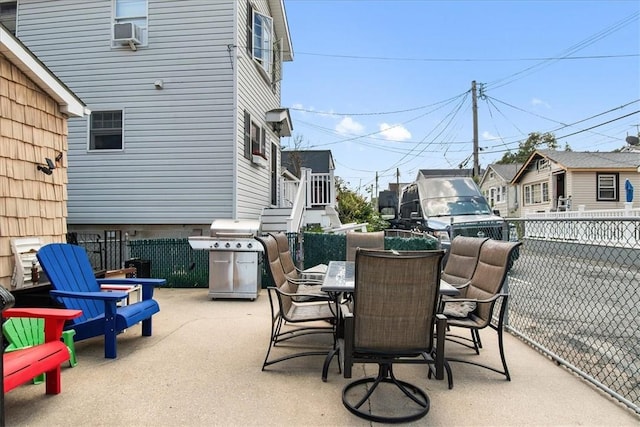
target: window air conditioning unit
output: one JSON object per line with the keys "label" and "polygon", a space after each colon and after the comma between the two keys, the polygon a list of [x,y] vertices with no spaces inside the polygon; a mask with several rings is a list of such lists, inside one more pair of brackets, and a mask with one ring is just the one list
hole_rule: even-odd
{"label": "window air conditioning unit", "polygon": [[140,27],[130,22],[125,23],[115,23],[113,31],[114,31],[114,41],[117,42],[130,43],[137,44],[141,44],[142,35],[142,31]]}

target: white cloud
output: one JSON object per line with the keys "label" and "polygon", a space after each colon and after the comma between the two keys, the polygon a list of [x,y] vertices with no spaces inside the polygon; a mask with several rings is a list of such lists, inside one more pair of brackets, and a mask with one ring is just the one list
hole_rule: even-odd
{"label": "white cloud", "polygon": [[484,131],[482,134],[482,138],[485,140],[499,140],[500,138],[500,137],[493,135],[489,132],[488,131]]}
{"label": "white cloud", "polygon": [[352,134],[350,135],[362,133],[364,129],[364,126],[351,118],[352,117],[344,117],[336,126],[335,130],[339,133],[344,135],[345,134]]}
{"label": "white cloud", "polygon": [[535,106],[543,106],[549,109],[552,107],[546,102],[537,98],[533,98],[531,102],[532,105]]}
{"label": "white cloud", "polygon": [[398,124],[392,125],[385,123],[381,123],[379,126],[380,134],[388,140],[399,141],[403,141],[411,139],[411,133],[403,126]]}

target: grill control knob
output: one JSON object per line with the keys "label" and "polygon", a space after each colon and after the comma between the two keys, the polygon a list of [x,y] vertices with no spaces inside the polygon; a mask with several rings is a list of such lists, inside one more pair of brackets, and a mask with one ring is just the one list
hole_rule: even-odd
{"label": "grill control knob", "polygon": [[226,248],[230,248],[230,246],[231,246],[229,242],[228,241],[225,245]]}
{"label": "grill control knob", "polygon": [[240,249],[242,246],[242,244],[241,243],[237,243],[236,246],[236,248]]}
{"label": "grill control knob", "polygon": [[213,245],[214,248],[218,248],[219,247],[219,243],[217,242],[216,241]]}
{"label": "grill control knob", "polygon": [[253,246],[253,244],[252,243],[248,243],[247,246],[247,248],[251,249]]}

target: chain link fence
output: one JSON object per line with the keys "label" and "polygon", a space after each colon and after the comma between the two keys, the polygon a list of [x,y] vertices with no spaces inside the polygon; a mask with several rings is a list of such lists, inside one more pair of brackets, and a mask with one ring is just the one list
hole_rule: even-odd
{"label": "chain link fence", "polygon": [[569,219],[543,220],[510,220],[517,235],[522,242],[519,258],[510,271],[508,283],[509,300],[507,329],[639,413],[640,407],[640,219],[624,219],[573,220]]}

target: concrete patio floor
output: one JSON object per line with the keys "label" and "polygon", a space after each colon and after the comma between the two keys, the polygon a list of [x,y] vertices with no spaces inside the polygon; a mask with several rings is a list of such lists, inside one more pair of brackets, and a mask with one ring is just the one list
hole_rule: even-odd
{"label": "concrete patio floor", "polygon": [[[162,309],[154,318],[153,337],[141,337],[139,324],[119,336],[117,360],[103,359],[103,340],[93,339],[77,343],[78,367],[62,369],[62,394],[51,396],[44,395],[44,385],[26,384],[5,394],[5,420],[7,426],[222,426],[363,426],[372,424],[353,415],[344,408],[341,401],[342,388],[351,380],[342,378],[334,361],[326,384],[320,380],[323,357],[306,357],[278,363],[262,373],[261,367],[269,337],[270,317],[268,297],[264,289],[257,300],[209,300],[206,289],[157,289],[156,296]],[[432,400],[430,412],[412,425],[447,426],[640,426],[640,416],[607,396],[511,335],[505,334],[506,357],[512,374],[511,382],[487,370],[460,363],[453,364],[454,388],[449,390],[445,381],[427,380],[425,365],[398,365],[395,375],[423,388]],[[493,363],[498,363],[495,333],[487,330],[482,336],[485,347],[480,357],[455,344],[448,343],[447,354],[481,359]],[[360,377],[365,370],[364,364],[354,367],[354,379]],[[373,376],[377,367],[367,364],[366,372]]]}

